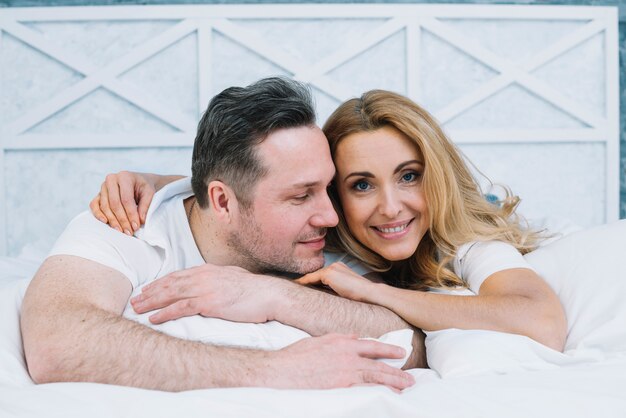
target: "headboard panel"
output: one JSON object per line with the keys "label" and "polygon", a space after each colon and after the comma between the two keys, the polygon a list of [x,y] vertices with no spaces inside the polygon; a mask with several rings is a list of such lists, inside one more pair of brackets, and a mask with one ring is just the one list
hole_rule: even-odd
{"label": "headboard panel", "polygon": [[105,173],[124,169],[187,174],[197,120],[212,95],[231,85],[244,85],[268,75],[285,75],[310,83],[315,93],[320,125],[340,102],[372,88],[384,88],[408,95],[433,113],[468,157],[494,182],[508,184],[523,200],[521,211],[529,217],[565,217],[585,227],[619,218],[619,131],[617,9],[604,7],[421,5],[240,5],[236,6],[138,6],[0,9],[0,252],[16,256],[28,242],[48,246],[73,216],[85,208]]}

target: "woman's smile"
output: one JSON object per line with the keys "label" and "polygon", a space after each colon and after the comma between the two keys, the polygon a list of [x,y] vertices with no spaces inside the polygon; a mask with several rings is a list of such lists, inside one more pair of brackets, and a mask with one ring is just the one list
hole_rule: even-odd
{"label": "woman's smile", "polygon": [[414,219],[414,218],[407,220],[392,223],[388,223],[383,225],[374,226],[370,227],[379,234],[382,238],[387,239],[398,239],[403,237],[410,231],[409,226]]}
{"label": "woman's smile", "polygon": [[392,261],[406,259],[414,254],[429,225],[429,213],[422,185],[424,163],[420,152],[410,139],[392,127],[385,127],[372,131],[359,132],[348,135],[338,144],[335,154],[338,193],[350,231],[359,242],[371,250],[385,258]]}

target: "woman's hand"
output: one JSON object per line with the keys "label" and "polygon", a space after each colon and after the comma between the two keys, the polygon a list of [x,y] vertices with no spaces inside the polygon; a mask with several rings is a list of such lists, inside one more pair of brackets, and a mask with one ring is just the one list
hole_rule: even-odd
{"label": "woman's hand", "polygon": [[90,203],[90,208],[94,216],[101,221],[108,224],[115,229],[128,235],[132,235],[145,221],[148,208],[157,188],[160,176],[153,174],[122,171],[116,174],[108,174],[102,184],[100,192]]}
{"label": "woman's hand", "polygon": [[373,282],[357,274],[340,261],[329,266],[308,274],[294,281],[302,285],[323,284],[329,287],[340,296],[357,301],[366,302],[370,302],[374,284]]}

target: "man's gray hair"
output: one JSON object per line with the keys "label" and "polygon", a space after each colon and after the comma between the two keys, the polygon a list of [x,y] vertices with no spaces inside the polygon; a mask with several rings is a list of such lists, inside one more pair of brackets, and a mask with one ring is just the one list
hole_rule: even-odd
{"label": "man's gray hair", "polygon": [[263,79],[246,87],[230,87],[213,97],[199,123],[192,156],[192,185],[198,204],[204,208],[208,206],[207,186],[210,181],[219,180],[230,186],[234,191],[240,204],[246,209],[252,203],[252,192],[256,182],[266,174],[267,169],[258,158],[256,148],[268,135],[280,129],[315,125],[315,111],[312,96],[308,87],[301,83],[286,78],[272,77]]}

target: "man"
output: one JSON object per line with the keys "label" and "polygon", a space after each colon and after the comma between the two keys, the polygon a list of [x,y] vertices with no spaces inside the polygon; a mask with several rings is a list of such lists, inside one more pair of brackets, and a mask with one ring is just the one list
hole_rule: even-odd
{"label": "man", "polygon": [[[298,285],[281,278],[250,273],[281,271],[302,274],[322,267],[325,229],[338,221],[325,190],[335,174],[326,139],[316,125],[309,92],[293,81],[268,78],[245,88],[230,88],[213,98],[199,125],[192,158],[192,194],[183,183],[175,184],[161,202],[153,202],[144,228],[134,237],[116,232],[84,212],[71,222],[32,281],[23,303],[21,324],[26,361],[35,382],[88,381],[175,391],[208,387],[263,386],[282,388],[326,388],[373,382],[400,390],[414,383],[411,376],[374,359],[403,357],[402,348],[332,333],[341,332],[373,337],[408,325],[387,309],[347,300]],[[137,312],[155,304],[168,307],[150,319],[157,324],[190,309],[208,316],[243,322],[279,321],[320,337],[307,338],[275,352],[204,344],[170,337],[121,316],[132,293],[132,302]],[[222,277],[207,278],[216,266],[240,266],[218,269]],[[210,308],[194,294],[212,298]],[[168,279],[141,287],[169,273]],[[151,286],[162,290],[151,295]]]}

